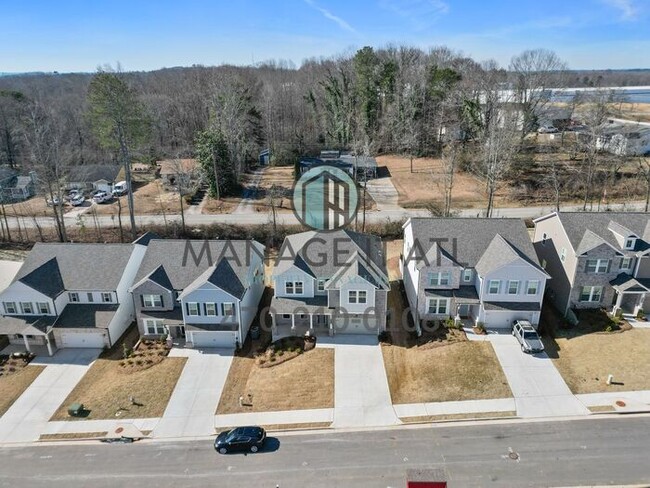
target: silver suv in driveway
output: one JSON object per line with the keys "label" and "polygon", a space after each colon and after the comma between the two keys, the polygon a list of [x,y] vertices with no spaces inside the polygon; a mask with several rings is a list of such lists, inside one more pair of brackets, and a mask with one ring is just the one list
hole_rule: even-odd
{"label": "silver suv in driveway", "polygon": [[529,322],[524,320],[519,320],[514,323],[512,333],[517,339],[521,346],[521,350],[526,353],[539,353],[544,351],[544,347],[537,332]]}

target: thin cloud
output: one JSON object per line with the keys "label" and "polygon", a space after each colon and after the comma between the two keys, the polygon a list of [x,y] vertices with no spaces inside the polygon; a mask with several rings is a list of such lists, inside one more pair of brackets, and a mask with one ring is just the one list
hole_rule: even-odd
{"label": "thin cloud", "polygon": [[450,9],[449,5],[443,0],[380,0],[379,5],[383,8],[392,12],[409,21],[415,29],[422,30],[428,27],[436,21],[442,16],[448,13]]}
{"label": "thin cloud", "polygon": [[621,20],[634,20],[636,17],[638,12],[632,0],[600,0],[605,4],[619,11],[621,16]]}
{"label": "thin cloud", "polygon": [[326,18],[332,21],[338,25],[342,29],[355,34],[359,36],[359,32],[355,29],[347,22],[341,18],[335,15],[328,10],[319,6],[312,0],[304,0],[306,4],[322,14]]}

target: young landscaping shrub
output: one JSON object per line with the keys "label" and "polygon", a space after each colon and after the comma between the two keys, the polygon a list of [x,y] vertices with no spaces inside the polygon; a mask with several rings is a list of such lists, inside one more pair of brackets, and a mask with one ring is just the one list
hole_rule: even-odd
{"label": "young landscaping shrub", "polygon": [[482,322],[478,322],[476,325],[476,329],[481,333],[486,333],[486,329],[484,323]]}
{"label": "young landscaping shrub", "polygon": [[276,361],[276,357],[275,356],[271,356],[269,360],[271,361],[269,362],[274,362]]}
{"label": "young landscaping shrub", "polygon": [[122,345],[123,351],[123,355],[124,359],[126,359],[131,356],[132,350],[125,344]]}
{"label": "young landscaping shrub", "polygon": [[613,328],[612,325],[608,325],[605,329],[605,332],[612,332]]}
{"label": "young landscaping shrub", "polygon": [[141,359],[137,359],[135,362],[135,364],[139,366],[143,364],[143,361]]}
{"label": "young landscaping shrub", "polygon": [[449,329],[455,329],[459,328],[459,324],[456,324],[455,320],[453,318],[449,317],[445,319],[445,327]]}
{"label": "young landscaping shrub", "polygon": [[284,355],[284,351],[282,350],[278,352],[278,356],[280,356],[280,357]]}

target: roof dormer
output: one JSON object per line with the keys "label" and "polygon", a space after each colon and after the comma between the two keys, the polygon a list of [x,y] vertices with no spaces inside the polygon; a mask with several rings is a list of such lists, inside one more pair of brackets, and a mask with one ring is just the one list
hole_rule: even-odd
{"label": "roof dormer", "polygon": [[626,237],[624,244],[624,249],[627,250],[632,250],[635,248],[637,237],[633,235]]}

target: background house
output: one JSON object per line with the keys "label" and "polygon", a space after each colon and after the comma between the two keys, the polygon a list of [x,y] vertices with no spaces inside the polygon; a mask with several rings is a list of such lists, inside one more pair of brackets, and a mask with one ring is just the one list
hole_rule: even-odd
{"label": "background house", "polygon": [[608,123],[603,126],[601,132],[596,141],[596,145],[597,149],[621,156],[637,156],[650,154],[650,123],[639,123],[629,122],[618,119],[609,119]]}
{"label": "background house", "polygon": [[189,188],[200,176],[200,168],[196,159],[169,159],[156,162],[160,176],[164,184],[172,187],[180,185],[184,188]]}
{"label": "background house", "polygon": [[98,190],[104,191],[110,193],[115,183],[123,179],[123,169],[121,165],[108,164],[104,165],[96,164],[98,165],[81,165],[71,167],[68,173],[66,189],[70,190],[75,189],[80,189],[88,192]]}
{"label": "background house", "polygon": [[2,167],[0,170],[0,200],[6,203],[23,201],[28,199],[36,194],[36,173],[32,172],[27,176],[20,176],[18,172],[7,167]]}

